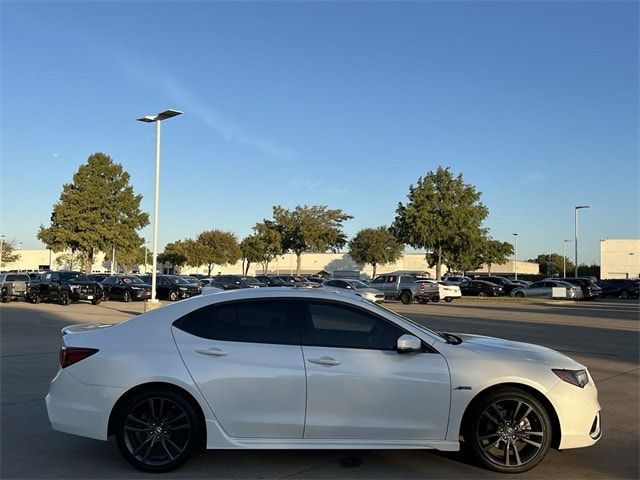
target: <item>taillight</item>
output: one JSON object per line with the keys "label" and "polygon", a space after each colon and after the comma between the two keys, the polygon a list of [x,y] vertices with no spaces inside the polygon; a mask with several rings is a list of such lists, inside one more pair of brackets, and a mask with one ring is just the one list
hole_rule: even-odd
{"label": "taillight", "polygon": [[63,369],[78,362],[94,354],[99,351],[99,349],[62,346],[60,351],[59,358],[60,364]]}

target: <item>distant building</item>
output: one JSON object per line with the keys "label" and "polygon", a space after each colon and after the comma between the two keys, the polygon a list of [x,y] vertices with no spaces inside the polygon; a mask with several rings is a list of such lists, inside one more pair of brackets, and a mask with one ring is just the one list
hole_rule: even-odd
{"label": "distant building", "polygon": [[640,277],[640,239],[604,239],[600,241],[600,257],[601,279],[615,279],[636,278]]}

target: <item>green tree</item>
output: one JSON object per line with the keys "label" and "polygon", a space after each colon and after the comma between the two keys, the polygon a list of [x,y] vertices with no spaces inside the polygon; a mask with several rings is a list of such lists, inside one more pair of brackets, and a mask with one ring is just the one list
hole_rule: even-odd
{"label": "green tree", "polygon": [[10,242],[6,242],[2,240],[0,268],[8,264],[12,263],[16,261],[20,258],[20,253],[16,251],[12,241]]}
{"label": "green tree", "polygon": [[[544,253],[539,255],[534,259],[526,260],[530,262],[538,263],[540,274],[548,277],[557,276],[563,276],[563,259],[562,255],[555,253]],[[566,270],[568,276],[574,271],[574,264],[568,257],[566,260]]]}
{"label": "green tree", "polygon": [[489,238],[488,237],[481,247],[481,255],[483,263],[487,265],[488,274],[491,275],[492,264],[502,264],[506,262],[509,256],[513,255],[514,251],[514,248],[512,244],[508,242],[503,242]]}
{"label": "green tree", "polygon": [[186,241],[179,240],[167,244],[163,252],[156,257],[160,263],[166,263],[170,264],[175,268],[184,266],[188,261]]}
{"label": "green tree", "polygon": [[137,231],[149,223],[148,214],[140,211],[141,195],[135,195],[133,189],[129,184],[130,176],[120,164],[114,163],[110,157],[102,153],[96,153],[89,156],[87,163],[80,166],[71,183],[64,185],[59,201],[53,207],[50,227],[40,226],[38,237],[48,248],[56,252],[69,249],[73,252],[80,252],[85,260],[85,272],[90,273],[95,253],[99,251],[108,252],[114,245],[117,250],[125,250],[141,244]]}
{"label": "green tree", "polygon": [[446,260],[446,264],[449,272],[464,273],[480,269],[483,263],[483,250],[486,238],[483,234],[475,237],[468,236],[456,245],[457,247],[449,252]]}
{"label": "green tree", "polygon": [[480,201],[481,194],[473,185],[464,183],[462,175],[454,177],[448,168],[439,167],[435,172],[428,172],[425,177],[420,177],[416,185],[410,185],[407,204],[399,203],[391,230],[400,241],[413,247],[428,250],[426,257],[430,266],[436,266],[436,279],[441,280],[442,266],[447,258],[457,256],[475,239],[485,234],[481,224],[488,214],[488,210]]}
{"label": "green tree", "polygon": [[255,234],[248,236],[241,241],[239,246],[241,251],[242,269],[243,274],[247,276],[251,263],[261,262],[263,256],[263,246],[260,238]]}
{"label": "green tree", "polygon": [[402,254],[403,246],[384,225],[376,228],[366,228],[359,231],[349,243],[349,254],[356,263],[363,264],[370,264],[373,268],[373,277],[376,277],[377,265],[392,263],[399,259]]}
{"label": "green tree", "polygon": [[74,270],[75,267],[79,267],[84,264],[84,256],[80,253],[65,253],[56,257],[55,262],[59,269],[60,268],[70,270]]}
{"label": "green tree", "polygon": [[263,268],[265,275],[268,271],[269,263],[282,253],[282,245],[281,236],[278,230],[274,227],[273,222],[260,222],[253,227],[256,236],[259,241],[259,245],[261,249],[261,259],[259,261]]}
{"label": "green tree", "polygon": [[235,234],[219,230],[209,230],[199,234],[191,248],[193,261],[195,266],[207,265],[209,277],[214,265],[221,265],[234,264],[242,258],[242,253],[238,244]]}
{"label": "green tree", "polygon": [[[121,270],[127,273],[136,270],[141,265],[145,265],[145,252],[144,239],[141,237],[141,245],[126,248],[116,249],[115,256],[115,263],[119,268]],[[108,250],[105,254],[105,260],[110,261],[112,260],[111,255],[112,257],[113,250]],[[150,260],[150,253],[147,256],[147,264]]]}
{"label": "green tree", "polygon": [[336,251],[345,245],[347,240],[342,228],[343,222],[354,217],[345,213],[340,209],[330,209],[325,206],[297,206],[292,212],[278,205],[273,207],[273,222],[267,221],[263,222],[280,232],[283,252],[290,251],[296,254],[297,262],[296,273],[300,275],[302,254],[311,251],[317,252]]}

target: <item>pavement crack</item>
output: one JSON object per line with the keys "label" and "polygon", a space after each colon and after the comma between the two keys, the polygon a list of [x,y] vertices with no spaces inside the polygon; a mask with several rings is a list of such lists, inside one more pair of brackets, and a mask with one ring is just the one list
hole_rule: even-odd
{"label": "pavement crack", "polygon": [[333,459],[326,462],[306,468],[300,470],[295,472],[278,478],[278,480],[282,480],[289,479],[301,474],[318,469],[336,462],[336,461],[337,460]]}
{"label": "pavement crack", "polygon": [[613,375],[598,380],[597,383],[601,383],[611,379],[626,375],[634,372],[640,370],[640,367]]}

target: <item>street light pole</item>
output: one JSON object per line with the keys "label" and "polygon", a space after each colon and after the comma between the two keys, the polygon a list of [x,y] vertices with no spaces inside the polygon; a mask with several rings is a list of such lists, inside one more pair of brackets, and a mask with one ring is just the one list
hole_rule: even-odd
{"label": "street light pole", "polygon": [[519,279],[518,278],[517,269],[517,243],[518,233],[513,233],[514,239],[515,237],[514,248],[514,266],[515,280]]}
{"label": "street light pole", "polygon": [[4,233],[3,235],[0,235],[0,270],[1,272],[2,263],[3,245],[5,237]]}
{"label": "street light pole", "polygon": [[578,210],[582,209],[591,208],[590,206],[586,205],[576,206],[574,208],[574,260],[575,264],[574,269],[574,277],[577,278],[578,276]]}
{"label": "street light pole", "polygon": [[18,271],[20,271],[22,266],[22,257],[21,253],[22,247],[22,241],[18,242],[18,255],[19,253],[18,260]]}
{"label": "street light pole", "polygon": [[153,246],[152,261],[152,276],[151,303],[158,303],[156,296],[157,272],[157,250],[158,224],[159,202],[159,186],[160,164],[161,121],[177,116],[184,112],[169,109],[156,115],[147,115],[136,120],[148,123],[156,122],[156,147],[155,170],[154,196],[153,237],[152,242]]}

